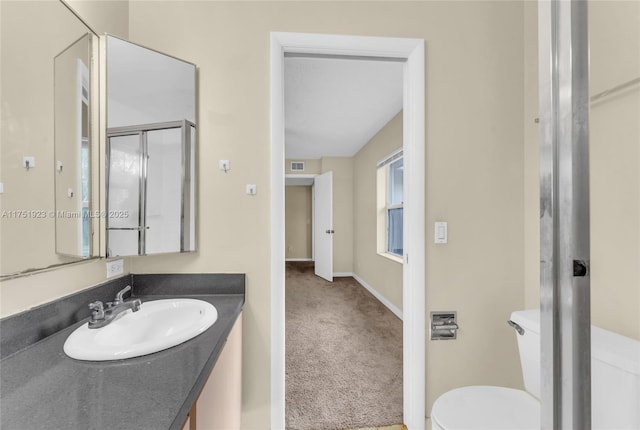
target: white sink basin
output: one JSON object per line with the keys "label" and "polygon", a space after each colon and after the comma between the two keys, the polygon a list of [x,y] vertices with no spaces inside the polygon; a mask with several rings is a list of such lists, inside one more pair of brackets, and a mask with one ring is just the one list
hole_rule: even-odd
{"label": "white sink basin", "polygon": [[164,299],[142,303],[138,312],[125,311],[107,326],[90,330],[87,323],[75,330],[67,339],[64,345],[64,352],[71,358],[94,361],[117,360],[136,357],[160,351],[182,343],[198,335],[214,324],[218,316],[216,308],[208,302],[194,299]]}

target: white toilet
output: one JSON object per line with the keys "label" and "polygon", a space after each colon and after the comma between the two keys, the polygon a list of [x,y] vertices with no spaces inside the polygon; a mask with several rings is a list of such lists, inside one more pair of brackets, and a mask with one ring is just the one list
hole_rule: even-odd
{"label": "white toilet", "polygon": [[[436,400],[431,411],[432,430],[493,430],[540,429],[540,361],[539,310],[527,310],[512,313],[511,320],[524,329],[523,335],[517,335],[518,345],[524,381],[525,391],[493,386],[469,386],[448,391]],[[640,342],[596,327],[592,326],[592,429],[640,429]]]}

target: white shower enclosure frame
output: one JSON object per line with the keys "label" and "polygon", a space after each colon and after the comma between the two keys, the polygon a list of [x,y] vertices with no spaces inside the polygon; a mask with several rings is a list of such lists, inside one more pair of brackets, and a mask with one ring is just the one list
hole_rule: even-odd
{"label": "white shower enclosure frame", "polygon": [[540,311],[541,335],[541,429],[591,429],[590,261],[589,166],[589,63],[587,0],[545,0],[538,2],[540,135]]}
{"label": "white shower enclosure frame", "polygon": [[[106,247],[107,257],[115,256],[111,249],[111,232],[137,232],[137,253],[122,255],[149,255],[147,235],[149,228],[147,207],[149,183],[149,133],[171,130],[180,130],[180,172],[173,172],[174,177],[179,173],[180,181],[180,201],[175,203],[180,204],[179,225],[179,245],[164,247],[171,248],[151,253],[174,252],[187,252],[195,250],[195,183],[194,179],[195,169],[195,133],[196,125],[188,120],[184,120],[109,128],[107,132],[106,187],[106,204],[107,210],[106,223]],[[136,226],[116,226],[120,213],[124,213],[127,209],[113,207],[110,201],[110,188],[112,169],[112,138],[131,137],[136,138],[136,144],[131,146],[137,154],[137,178],[131,184],[138,192],[137,211],[138,217]]]}

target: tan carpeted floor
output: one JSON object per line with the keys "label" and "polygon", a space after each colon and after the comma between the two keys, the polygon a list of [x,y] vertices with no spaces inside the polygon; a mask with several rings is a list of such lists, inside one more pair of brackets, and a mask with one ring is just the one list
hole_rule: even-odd
{"label": "tan carpeted floor", "polygon": [[352,278],[337,278],[331,283],[314,276],[312,263],[287,263],[286,280],[286,420],[288,430],[339,430],[366,427],[378,427],[402,423],[402,322]]}

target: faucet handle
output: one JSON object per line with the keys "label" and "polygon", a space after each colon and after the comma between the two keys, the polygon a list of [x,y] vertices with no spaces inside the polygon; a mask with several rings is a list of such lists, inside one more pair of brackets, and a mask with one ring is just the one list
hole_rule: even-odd
{"label": "faucet handle", "polygon": [[91,316],[90,320],[93,321],[104,319],[105,314],[104,311],[104,306],[102,302],[100,301],[95,301],[97,302],[93,302],[88,305],[91,311]]}
{"label": "faucet handle", "polygon": [[140,299],[136,299],[131,301],[132,305],[132,312],[136,312],[141,309],[140,308],[142,303]]}
{"label": "faucet handle", "polygon": [[117,305],[123,302],[124,300],[123,295],[132,289],[130,285],[127,285],[124,289],[120,290],[116,295],[116,297],[113,303],[113,305]]}

